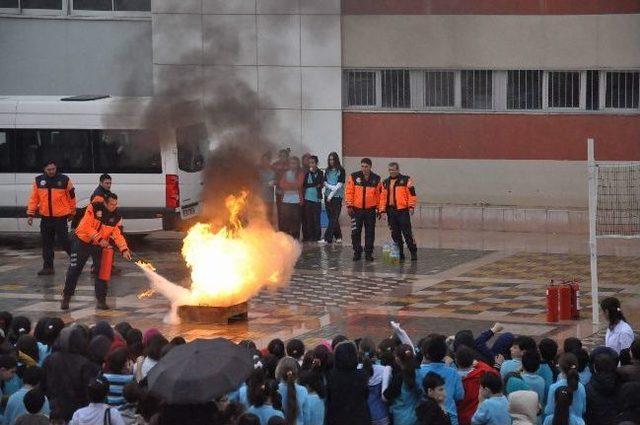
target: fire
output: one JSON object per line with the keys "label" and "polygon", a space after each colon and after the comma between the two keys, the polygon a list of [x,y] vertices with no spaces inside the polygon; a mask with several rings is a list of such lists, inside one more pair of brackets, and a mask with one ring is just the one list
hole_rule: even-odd
{"label": "fire", "polygon": [[277,286],[286,283],[291,276],[295,262],[300,254],[300,245],[286,234],[274,231],[269,224],[261,220],[255,220],[248,224],[244,225],[242,214],[246,207],[249,193],[244,190],[237,195],[230,195],[224,201],[229,214],[226,226],[216,230],[209,224],[197,223],[189,231],[183,241],[182,254],[191,270],[191,286],[187,304],[225,307],[241,303],[255,295],[265,286]]}

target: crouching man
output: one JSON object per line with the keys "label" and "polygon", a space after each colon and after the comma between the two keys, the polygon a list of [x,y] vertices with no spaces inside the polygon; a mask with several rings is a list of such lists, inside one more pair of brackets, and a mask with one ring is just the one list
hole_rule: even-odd
{"label": "crouching man", "polygon": [[[116,194],[110,193],[105,196],[104,202],[98,201],[91,203],[91,207],[87,209],[75,232],[75,237],[72,245],[70,266],[67,273],[61,305],[62,310],[69,310],[69,303],[74,293],[80,275],[89,257],[94,253],[95,258],[101,259],[102,250],[108,248],[112,240],[125,259],[130,260],[131,255],[124,237],[121,232],[121,218],[117,210],[118,199]],[[97,301],[96,308],[102,310],[110,309],[106,303],[107,287],[107,281],[100,279],[99,274],[95,278],[95,293]],[[100,267],[98,263],[96,267],[98,271]]]}

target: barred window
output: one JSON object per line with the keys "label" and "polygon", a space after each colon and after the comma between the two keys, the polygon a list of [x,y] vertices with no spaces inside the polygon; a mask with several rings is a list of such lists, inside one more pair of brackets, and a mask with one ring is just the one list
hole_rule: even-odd
{"label": "barred window", "polygon": [[599,110],[599,71],[594,70],[590,70],[586,72],[586,110]]}
{"label": "barred window", "polygon": [[381,73],[382,101],[382,107],[391,108],[409,108],[411,104],[410,87],[410,70],[383,70]]}
{"label": "barred window", "polygon": [[455,104],[455,92],[454,88],[455,78],[455,73],[452,71],[425,71],[424,76],[425,96],[424,101],[425,107],[453,107]]}
{"label": "barred window", "polygon": [[491,109],[493,105],[492,98],[492,71],[488,70],[463,70],[461,73],[461,105],[463,109]]}
{"label": "barred window", "polygon": [[562,72],[549,72],[548,83],[548,106],[551,108],[580,108],[580,72]]}
{"label": "barred window", "polygon": [[376,106],[376,71],[345,71],[344,74],[345,81],[347,106]]}
{"label": "barred window", "polygon": [[537,70],[511,70],[507,72],[507,109],[542,109],[542,81],[543,71]]}
{"label": "barred window", "polygon": [[605,103],[607,108],[639,108],[640,72],[606,72],[606,101]]}

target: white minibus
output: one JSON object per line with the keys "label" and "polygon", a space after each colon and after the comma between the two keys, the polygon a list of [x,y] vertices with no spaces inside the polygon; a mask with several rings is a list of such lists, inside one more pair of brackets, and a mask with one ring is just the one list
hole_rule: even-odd
{"label": "white minibus", "polygon": [[[118,194],[120,211],[124,221],[125,233],[142,235],[159,230],[170,230],[178,228],[183,220],[195,218],[201,210],[201,195],[204,163],[209,147],[206,129],[196,106],[186,104],[181,106],[180,118],[175,120],[169,112],[149,130],[151,97],[124,98],[101,96],[78,96],[74,97],[0,96],[0,232],[39,232],[38,224],[27,226],[26,207],[34,178],[42,173],[43,161],[55,160],[60,171],[70,177],[75,187],[78,209],[86,207],[102,173],[108,173],[112,178],[112,191]],[[189,106],[193,106],[194,113],[188,112]]]}

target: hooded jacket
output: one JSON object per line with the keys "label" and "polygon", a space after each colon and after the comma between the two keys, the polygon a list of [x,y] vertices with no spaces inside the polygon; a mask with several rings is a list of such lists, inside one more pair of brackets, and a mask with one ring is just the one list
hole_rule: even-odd
{"label": "hooded jacket", "polygon": [[478,361],[474,367],[467,375],[462,378],[462,382],[465,396],[462,400],[456,403],[458,412],[458,420],[460,425],[467,425],[471,423],[471,419],[478,406],[478,394],[480,386],[480,378],[486,373],[500,374],[496,370],[482,361]]}
{"label": "hooded jacket", "polygon": [[621,410],[619,392],[620,383],[615,372],[608,373],[595,373],[586,387],[587,405],[586,413],[584,418],[586,423],[593,425],[602,425],[615,424],[614,418]]}
{"label": "hooded jacket", "polygon": [[370,425],[370,416],[367,402],[368,398],[368,378],[363,370],[357,370],[358,360],[356,346],[349,340],[336,345],[334,356],[334,367],[329,376],[327,387],[326,412],[326,425]]}
{"label": "hooded jacket", "polygon": [[537,425],[537,416],[539,409],[539,399],[538,394],[534,391],[523,391],[516,391],[508,395],[509,405],[509,413],[512,418],[512,425]]}
{"label": "hooded jacket", "polygon": [[60,410],[66,419],[70,421],[74,411],[88,404],[87,389],[89,382],[97,377],[100,371],[99,367],[89,361],[84,355],[87,345],[87,338],[84,330],[78,326],[72,326],[62,330],[59,337],[59,351],[54,352],[45,359],[43,366],[44,373],[41,386],[50,402],[52,410]]}

